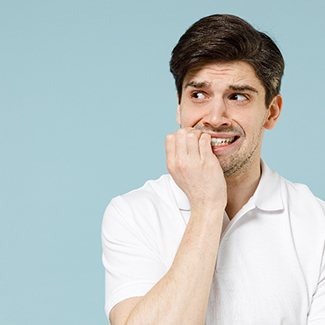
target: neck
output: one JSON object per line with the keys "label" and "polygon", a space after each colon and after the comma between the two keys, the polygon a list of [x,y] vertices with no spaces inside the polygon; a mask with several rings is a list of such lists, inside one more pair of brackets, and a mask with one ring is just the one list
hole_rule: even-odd
{"label": "neck", "polygon": [[231,220],[241,208],[247,203],[250,198],[254,193],[258,185],[261,175],[261,169],[260,160],[255,161],[250,166],[246,168],[237,175],[234,175],[226,178],[227,186],[227,195],[228,199],[226,209],[227,215]]}

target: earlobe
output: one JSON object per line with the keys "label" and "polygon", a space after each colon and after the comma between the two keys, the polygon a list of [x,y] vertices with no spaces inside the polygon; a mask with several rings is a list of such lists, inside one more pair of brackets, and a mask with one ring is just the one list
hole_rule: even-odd
{"label": "earlobe", "polygon": [[275,128],[274,127],[281,113],[282,107],[282,96],[280,95],[276,95],[269,106],[268,111],[268,115],[266,120],[264,124],[264,128],[269,129]]}

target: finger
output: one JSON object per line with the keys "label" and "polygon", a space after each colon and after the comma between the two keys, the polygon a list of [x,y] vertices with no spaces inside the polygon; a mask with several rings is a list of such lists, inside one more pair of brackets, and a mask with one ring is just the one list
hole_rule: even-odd
{"label": "finger", "polygon": [[187,143],[186,139],[187,133],[188,131],[185,129],[179,129],[175,134],[175,157],[178,158],[182,157],[183,158],[187,156]]}
{"label": "finger", "polygon": [[197,130],[192,130],[187,133],[187,149],[188,153],[192,160],[196,158],[199,159],[200,157],[199,144],[199,140],[201,132]]}
{"label": "finger", "polygon": [[203,133],[200,137],[199,141],[199,145],[200,155],[202,159],[207,159],[205,158],[211,157],[212,153],[211,142],[211,137],[209,134],[205,133]]}
{"label": "finger", "polygon": [[175,158],[175,150],[176,152],[175,146],[176,148],[175,139],[175,135],[173,134],[168,134],[166,137],[165,143],[166,153],[166,158],[167,168],[170,170],[174,164]]}

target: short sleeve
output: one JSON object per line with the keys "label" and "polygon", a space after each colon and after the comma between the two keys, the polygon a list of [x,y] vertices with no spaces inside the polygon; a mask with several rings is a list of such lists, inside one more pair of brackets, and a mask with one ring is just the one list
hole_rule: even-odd
{"label": "short sleeve", "polygon": [[322,261],[322,265],[319,279],[317,287],[312,299],[311,306],[308,317],[308,325],[324,325],[325,323],[325,255],[324,257],[325,251],[325,244],[324,242],[323,256]]}
{"label": "short sleeve", "polygon": [[[125,299],[132,297],[145,295],[161,278],[165,272],[165,267],[159,257],[158,253],[147,239],[146,235],[147,229],[142,229],[134,220],[134,211],[121,196],[113,199],[105,210],[102,226],[102,245],[103,251],[102,258],[105,269],[105,310],[108,318],[111,310],[117,303]],[[143,217],[146,218],[145,211]]]}

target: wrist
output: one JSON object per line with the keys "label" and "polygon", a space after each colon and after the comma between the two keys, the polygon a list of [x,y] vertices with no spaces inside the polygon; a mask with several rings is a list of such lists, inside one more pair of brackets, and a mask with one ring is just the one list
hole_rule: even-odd
{"label": "wrist", "polygon": [[191,205],[191,215],[195,216],[199,216],[205,219],[223,219],[223,217],[225,210],[225,205],[220,203],[215,203],[211,204],[196,204]]}

